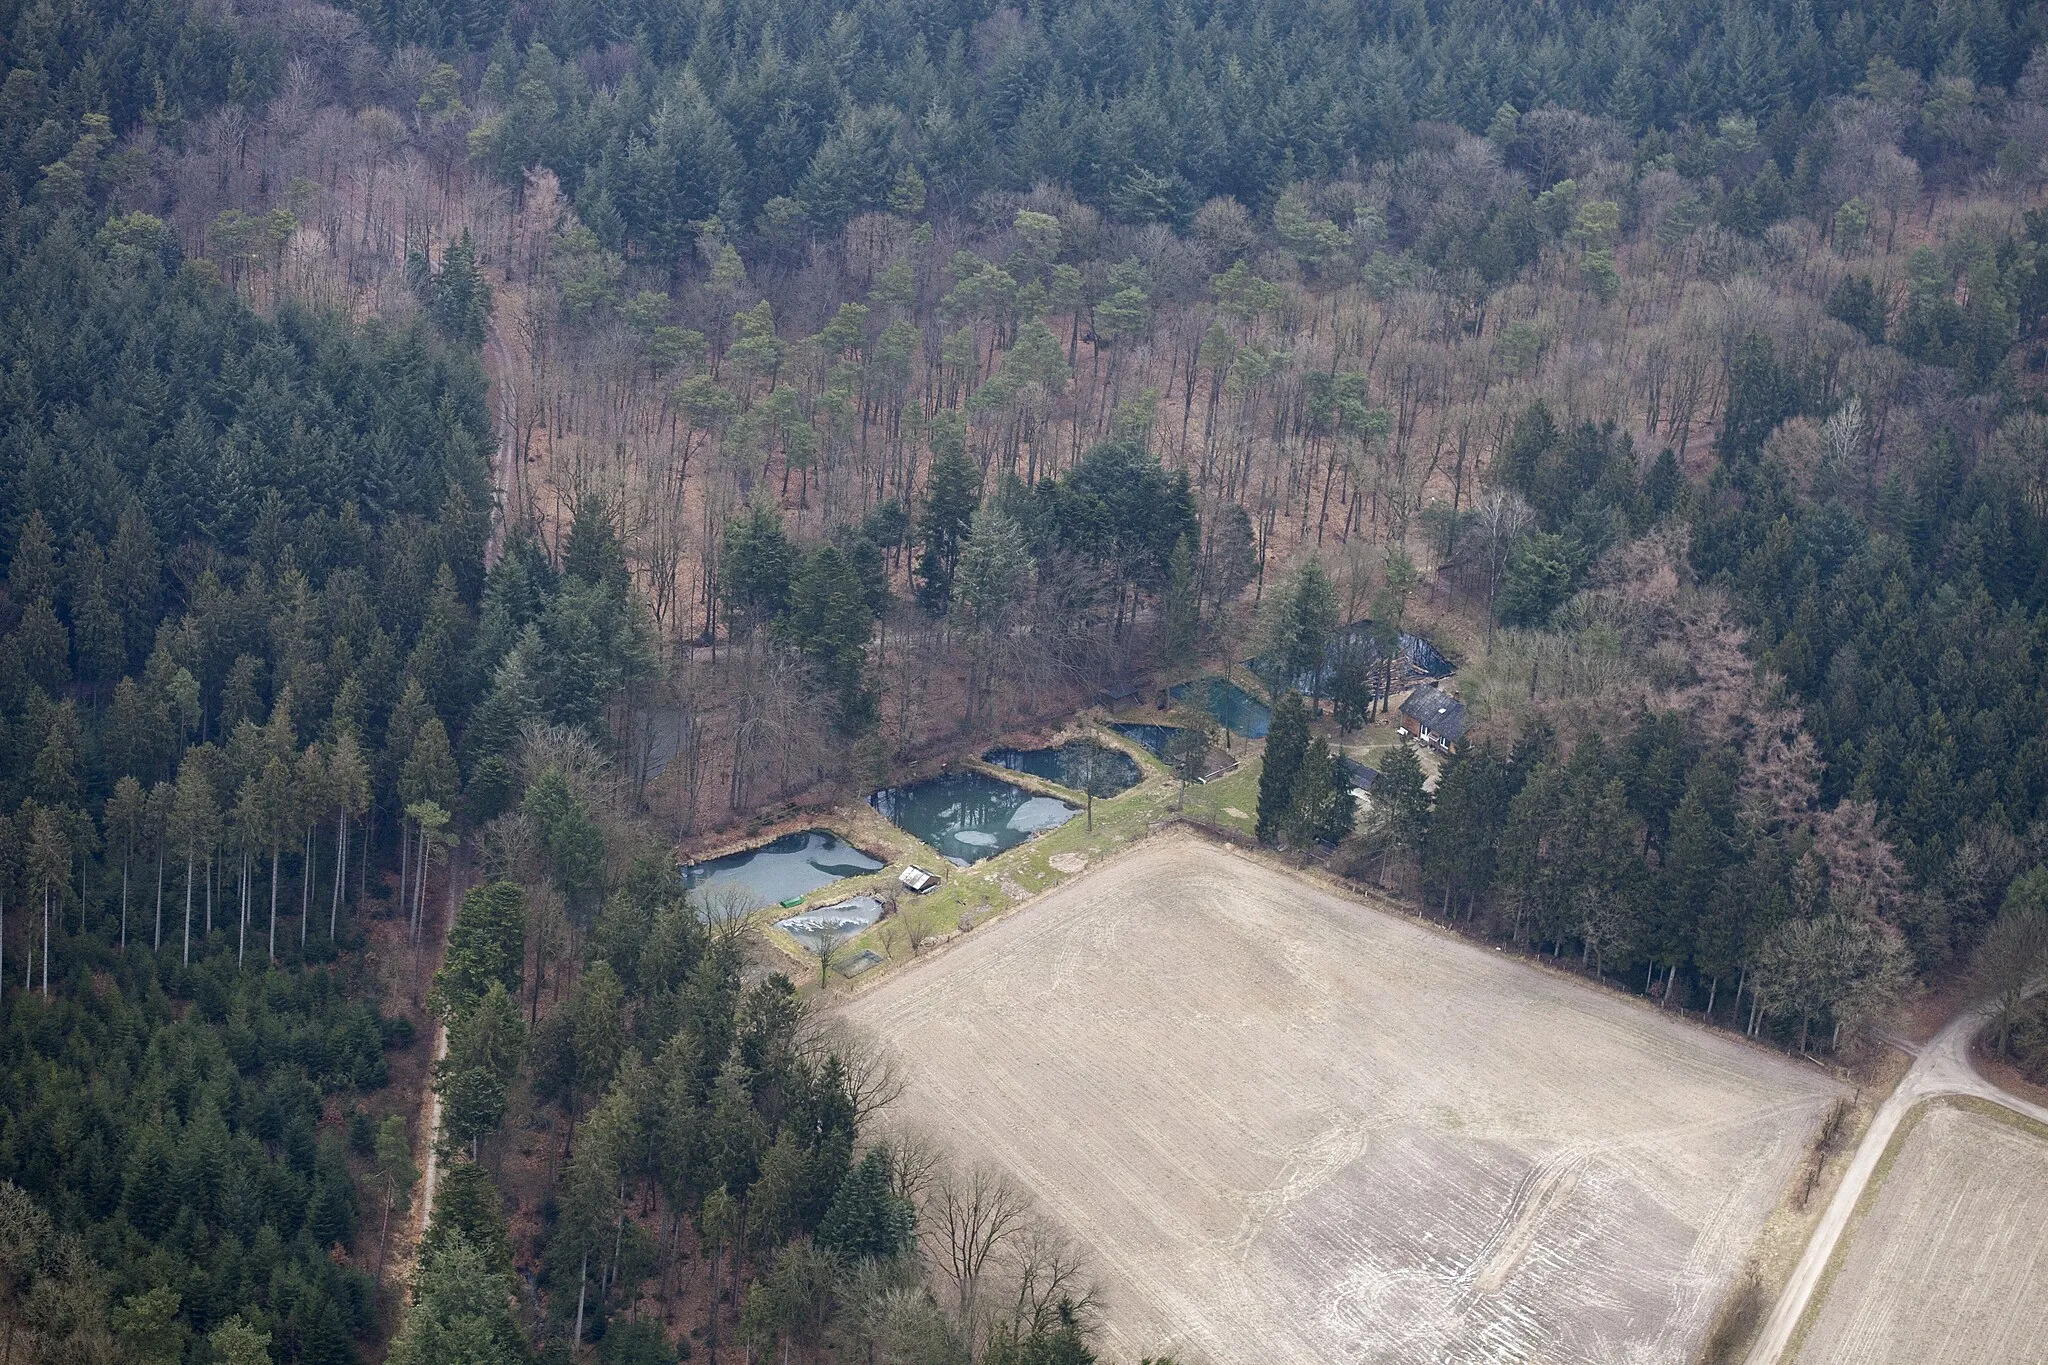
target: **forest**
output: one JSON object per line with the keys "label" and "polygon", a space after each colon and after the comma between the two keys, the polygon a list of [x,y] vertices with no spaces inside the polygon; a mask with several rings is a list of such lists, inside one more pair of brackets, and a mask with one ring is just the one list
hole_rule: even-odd
{"label": "forest", "polygon": [[[1995,1049],[2048,1077],[2048,1006],[2024,996],[2048,943],[2048,14],[2033,3],[1215,5],[374,0],[348,6],[58,0],[0,5],[0,562],[0,1309],[11,1359],[188,1363],[726,1359],[853,1349],[905,1365],[1080,1365],[1098,1309],[1077,1259],[1016,1196],[889,1127],[890,1066],[816,1019],[808,993],[752,956],[731,909],[683,893],[676,846],[840,799],[1133,682],[1149,687],[1260,656],[1318,696],[1280,695],[1259,784],[1258,836],[1469,932],[1791,1050],[1837,1054],[1912,991],[1974,972],[1998,1001]],[[1475,728],[1440,766],[1397,747],[1354,812],[1339,761],[1349,734],[1384,714],[1398,636],[1413,629],[1451,653]],[[416,1226],[430,1150],[438,1167],[432,1219]]]}

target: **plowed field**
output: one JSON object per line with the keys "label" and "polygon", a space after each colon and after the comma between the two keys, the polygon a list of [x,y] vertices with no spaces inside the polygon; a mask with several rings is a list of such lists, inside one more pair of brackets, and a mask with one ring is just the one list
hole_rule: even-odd
{"label": "plowed field", "polygon": [[1936,1102],[1906,1137],[1862,1219],[1849,1228],[1847,1250],[1804,1339],[1798,1359],[1804,1365],[1975,1365],[1976,1361],[2036,1365],[2048,1361],[2048,1141],[1999,1119]]}
{"label": "plowed field", "polygon": [[911,1062],[911,1083],[896,1118],[927,1130],[962,1161],[1004,1169],[1087,1248],[1106,1301],[1103,1347],[1116,1360],[1169,1351],[1183,1364],[1399,1361],[1677,1362],[1691,1358],[1757,1230],[1784,1190],[1836,1088],[1818,1073],[1655,1010],[1368,907],[1194,838],[1164,837],[856,997],[847,1013]]}

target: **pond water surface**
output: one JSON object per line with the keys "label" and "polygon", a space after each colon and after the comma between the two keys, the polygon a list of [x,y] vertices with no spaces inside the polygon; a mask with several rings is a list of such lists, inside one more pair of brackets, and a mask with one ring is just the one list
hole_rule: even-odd
{"label": "pond water surface", "polygon": [[883,907],[881,900],[871,896],[859,896],[806,911],[777,921],[777,925],[794,936],[813,953],[822,953],[827,947],[849,939],[880,919]]}
{"label": "pond water surface", "polygon": [[1027,773],[1084,793],[1092,786],[1096,797],[1113,796],[1137,784],[1141,776],[1137,762],[1124,752],[1086,741],[1071,741],[1061,746],[1027,749],[999,748],[988,751],[983,757],[987,762],[1007,769]]}
{"label": "pond water surface", "polygon": [[1209,677],[1177,685],[1169,693],[1177,702],[1193,698],[1217,721],[1233,733],[1246,738],[1259,739],[1266,737],[1270,727],[1271,709],[1226,677]]}
{"label": "pond water surface", "polygon": [[869,856],[825,829],[811,829],[784,836],[760,847],[688,866],[682,870],[686,888],[741,887],[750,895],[752,909],[775,905],[786,899],[802,896],[838,880],[882,869],[887,864]]}
{"label": "pond water surface", "polygon": [[905,786],[882,789],[870,795],[869,803],[886,818],[928,844],[956,865],[967,866],[1019,845],[1038,831],[1058,827],[1078,813],[1077,807],[1054,798],[1035,795],[1009,783],[978,772],[959,771]]}
{"label": "pond water surface", "polygon": [[1179,731],[1181,727],[1135,722],[1114,722],[1109,726],[1114,731],[1137,743],[1165,762],[1165,747]]}

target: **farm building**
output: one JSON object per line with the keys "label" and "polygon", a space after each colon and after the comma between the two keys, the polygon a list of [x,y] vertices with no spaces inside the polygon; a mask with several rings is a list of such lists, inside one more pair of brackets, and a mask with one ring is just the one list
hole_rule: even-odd
{"label": "farm building", "polygon": [[1455,753],[1469,724],[1467,709],[1463,703],[1432,684],[1425,684],[1416,688],[1398,710],[1423,741],[1448,753]]}

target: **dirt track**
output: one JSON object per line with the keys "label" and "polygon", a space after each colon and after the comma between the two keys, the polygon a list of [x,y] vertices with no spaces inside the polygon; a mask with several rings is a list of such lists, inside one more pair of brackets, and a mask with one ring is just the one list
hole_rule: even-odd
{"label": "dirt track", "polygon": [[2048,1362],[2048,1142],[2007,1122],[1935,1101],[1908,1136],[1851,1241],[1838,1275],[1806,1334],[1799,1361],[1862,1365],[1969,1365],[1973,1362]]}
{"label": "dirt track", "polygon": [[1257,863],[1183,836],[1147,846],[852,1001],[852,1022],[890,1041],[914,1064],[900,1119],[931,1131],[960,1156],[1005,1168],[1088,1248],[1108,1302],[1105,1348],[1116,1359],[1168,1351],[1188,1362],[1503,1361],[1671,1362],[1692,1354],[1757,1229],[1782,1192],[1835,1088],[1820,1075],[1657,1012],[1371,910]]}
{"label": "dirt track", "polygon": [[1914,1058],[1911,1068],[1875,1114],[1851,1162],[1749,1354],[1748,1365],[1776,1365],[1790,1353],[1799,1324],[1804,1321],[1870,1182],[1879,1176],[1878,1165],[1904,1120],[1922,1103],[1939,1097],[1960,1095],[2007,1109],[2041,1124],[2048,1124],[2048,1109],[2002,1091],[1977,1072],[1970,1058],[1971,1040],[1983,1029],[1989,1006],[1982,1005],[1962,1011],[1926,1043],[1917,1045],[1897,1039],[1891,1041]]}

